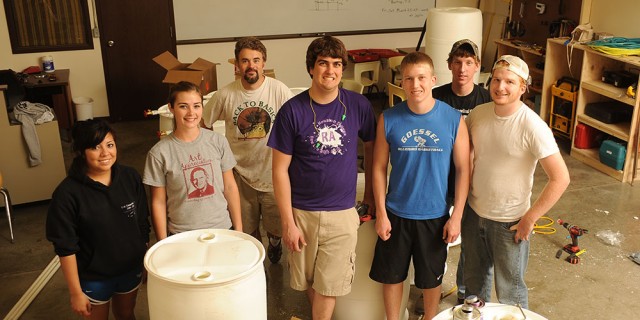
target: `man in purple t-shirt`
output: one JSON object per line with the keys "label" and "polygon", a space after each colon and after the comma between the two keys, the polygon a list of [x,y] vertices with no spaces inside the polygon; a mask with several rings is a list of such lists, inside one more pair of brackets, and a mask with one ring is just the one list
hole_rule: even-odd
{"label": "man in purple t-shirt", "polygon": [[326,36],[314,40],[309,46],[306,58],[306,65],[312,81],[310,89],[299,94],[285,103],[278,113],[267,145],[273,149],[273,179],[275,196],[280,211],[284,244],[289,250],[290,284],[293,289],[307,292],[312,306],[313,319],[330,319],[334,309],[336,297],[350,293],[353,278],[355,251],[359,218],[354,208],[356,195],[358,138],[364,142],[365,156],[365,192],[363,203],[368,204],[371,215],[374,206],[370,176],[376,123],[372,108],[368,100],[360,94],[338,88],[347,60],[347,52],[342,42],[337,38]]}

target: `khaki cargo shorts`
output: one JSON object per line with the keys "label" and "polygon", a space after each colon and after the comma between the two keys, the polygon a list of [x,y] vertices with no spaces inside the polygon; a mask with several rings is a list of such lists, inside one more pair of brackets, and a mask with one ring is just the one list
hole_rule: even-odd
{"label": "khaki cargo shorts", "polygon": [[354,278],[357,236],[357,231],[360,224],[358,214],[354,208],[337,211],[306,211],[293,208],[293,214],[295,221],[307,244],[302,248],[302,252],[289,252],[288,259],[290,274],[290,284],[293,289],[302,291],[307,290],[310,286],[319,294],[326,296],[340,296],[348,294],[351,290],[351,286]]}

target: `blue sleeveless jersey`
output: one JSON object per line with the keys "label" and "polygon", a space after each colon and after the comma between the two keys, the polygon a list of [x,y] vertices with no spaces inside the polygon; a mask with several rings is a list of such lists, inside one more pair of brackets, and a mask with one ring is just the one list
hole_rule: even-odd
{"label": "blue sleeveless jersey", "polygon": [[449,213],[446,198],[449,171],[452,161],[453,147],[460,123],[461,113],[444,102],[437,100],[432,110],[425,114],[416,114],[411,111],[405,101],[384,112],[385,137],[389,145],[391,167],[386,205],[394,214],[407,219],[423,220],[439,218]]}

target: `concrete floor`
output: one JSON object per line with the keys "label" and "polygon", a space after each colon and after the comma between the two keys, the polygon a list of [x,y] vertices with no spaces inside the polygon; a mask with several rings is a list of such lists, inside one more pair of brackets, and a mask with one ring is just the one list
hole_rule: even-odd
{"label": "concrete floor", "polygon": [[[563,152],[570,171],[572,182],[564,196],[548,215],[555,220],[560,218],[590,231],[580,239],[580,246],[586,250],[579,265],[573,265],[555,258],[556,251],[569,242],[567,230],[557,225],[555,234],[547,235],[538,234],[533,237],[527,279],[530,295],[530,309],[549,319],[636,319],[638,313],[636,305],[640,290],[640,267],[628,258],[629,254],[640,251],[640,188],[621,183],[573,159]],[[2,213],[0,221],[0,315],[6,315],[48,265],[54,256],[51,244],[45,239],[44,224],[48,202],[43,202],[14,207],[13,224],[16,243],[10,244],[6,217]],[[267,260],[264,264],[267,280],[268,319],[288,320],[293,316],[303,319],[310,319],[309,308],[305,295],[289,288],[287,270],[283,263],[273,265]],[[117,123],[113,126],[118,134],[118,155],[120,163],[132,166],[142,172],[146,152],[156,141],[157,120]],[[19,319],[79,319],[70,311],[68,294],[62,274],[58,270]],[[460,247],[451,247],[448,263],[448,270],[443,283],[443,291],[447,292],[455,286],[455,273]],[[142,285],[135,312],[138,319],[149,319],[146,286]],[[597,235],[606,229],[622,234],[620,245],[606,245]],[[545,180],[544,174],[538,169],[534,191],[534,198],[540,193]],[[419,319],[413,312],[413,302],[420,292],[412,286],[409,302],[410,320]],[[443,299],[439,306],[440,310],[450,309],[457,299],[454,294]],[[64,144],[66,163],[71,159],[69,144]]]}

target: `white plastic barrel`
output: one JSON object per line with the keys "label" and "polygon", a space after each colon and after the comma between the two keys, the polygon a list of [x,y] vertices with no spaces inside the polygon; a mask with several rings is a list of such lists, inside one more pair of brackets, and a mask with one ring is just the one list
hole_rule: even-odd
{"label": "white plastic barrel", "polygon": [[76,121],[85,121],[93,118],[93,99],[88,97],[77,97],[72,99],[75,106],[76,114]]}
{"label": "white plastic barrel", "polygon": [[[369,278],[369,273],[373,259],[375,246],[378,237],[375,228],[375,220],[365,222],[361,225],[358,231],[358,240],[356,248],[356,255],[355,276],[351,291],[348,295],[337,297],[333,320],[351,320],[355,319],[382,320],[386,319],[385,313],[382,284],[374,281]],[[407,305],[409,296],[410,282],[411,275],[404,281],[403,296],[400,311],[400,319],[406,320],[409,316]]]}
{"label": "white plastic barrel", "polygon": [[215,319],[235,320],[256,319],[267,319],[266,292],[266,280],[263,265],[265,254],[263,245],[250,235],[235,231],[220,229],[201,229],[182,233],[171,236],[157,243],[149,249],[144,258],[144,266],[148,272],[147,291],[150,318],[154,320],[163,319],[190,319],[194,320]]}
{"label": "white plastic barrel", "polygon": [[[447,61],[449,53],[453,44],[457,41],[463,39],[469,39],[477,45],[481,54],[482,51],[482,14],[479,9],[467,7],[448,7],[444,8],[432,8],[428,10],[426,23],[427,23],[425,38],[425,53],[431,57],[434,63],[435,74],[437,78],[437,86],[451,82],[451,72],[448,68]],[[479,73],[475,73],[474,82],[478,83]]]}

